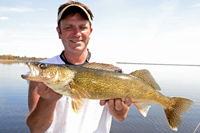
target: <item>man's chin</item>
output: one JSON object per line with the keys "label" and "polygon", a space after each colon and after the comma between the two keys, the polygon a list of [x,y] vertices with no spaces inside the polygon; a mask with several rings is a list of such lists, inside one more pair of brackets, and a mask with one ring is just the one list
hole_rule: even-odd
{"label": "man's chin", "polygon": [[88,48],[79,47],[75,47],[73,50],[76,52],[82,52],[86,49]]}

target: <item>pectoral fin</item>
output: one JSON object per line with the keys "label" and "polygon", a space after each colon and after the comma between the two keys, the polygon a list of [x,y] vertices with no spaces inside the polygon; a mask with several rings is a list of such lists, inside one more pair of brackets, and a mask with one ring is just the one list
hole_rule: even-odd
{"label": "pectoral fin", "polygon": [[79,99],[84,98],[89,99],[91,97],[89,93],[83,89],[76,85],[75,85],[72,81],[69,85],[73,93],[73,97],[72,95],[73,98],[78,98]]}
{"label": "pectoral fin", "polygon": [[150,107],[151,107],[148,103],[144,102],[137,102],[133,103],[133,104],[140,112],[144,117],[146,117]]}
{"label": "pectoral fin", "polygon": [[78,114],[83,105],[84,105],[85,101],[85,100],[81,98],[79,99],[74,99],[72,98],[71,102],[73,111]]}
{"label": "pectoral fin", "polygon": [[72,108],[75,113],[79,113],[80,109],[81,109],[85,102],[84,98],[89,99],[90,97],[89,93],[83,89],[77,86],[72,82],[70,84],[69,82],[70,89],[71,87],[72,97],[71,95],[72,99]]}

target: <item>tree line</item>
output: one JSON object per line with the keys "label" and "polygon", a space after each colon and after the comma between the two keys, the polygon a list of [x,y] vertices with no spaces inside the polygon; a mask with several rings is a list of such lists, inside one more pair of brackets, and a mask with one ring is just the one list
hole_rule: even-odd
{"label": "tree line", "polygon": [[19,56],[15,56],[10,54],[8,55],[0,55],[0,59],[7,60],[39,60],[48,59],[46,58],[42,58],[30,57],[22,56],[24,57]]}

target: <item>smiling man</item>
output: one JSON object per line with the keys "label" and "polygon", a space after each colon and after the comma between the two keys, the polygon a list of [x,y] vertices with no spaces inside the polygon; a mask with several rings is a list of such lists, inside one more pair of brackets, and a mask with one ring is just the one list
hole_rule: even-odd
{"label": "smiling man", "polygon": [[[71,4],[65,7],[65,12],[63,12],[61,11],[58,17],[58,24],[57,31],[60,39],[61,39],[64,46],[65,50],[64,54],[68,61],[73,64],[80,64],[84,63],[88,53],[87,50],[87,46],[89,42],[90,38],[90,35],[92,31],[91,25],[91,21],[93,14],[89,15],[86,10],[79,4],[79,6]],[[63,6],[61,6],[60,9],[61,10]],[[90,21],[88,21],[88,18],[90,18]],[[84,58],[84,60],[81,59]]]}
{"label": "smiling man", "polygon": [[[124,103],[120,99],[100,100],[87,100],[84,106],[78,114],[74,113],[71,106],[71,97],[63,96],[55,92],[42,83],[33,82],[31,81],[29,85],[29,92],[28,103],[30,112],[27,118],[27,124],[30,129],[31,133],[44,133],[42,132],[51,133],[109,133],[111,125],[112,116],[118,121],[123,121],[126,117],[131,101],[127,98]],[[65,50],[59,55],[53,57],[42,62],[46,63],[61,64],[68,64],[79,65],[89,61],[91,55],[87,48],[90,38],[90,34],[92,33],[91,22],[93,18],[92,12],[90,11],[88,7],[78,2],[70,1],[60,6],[58,13],[58,24],[57,31],[60,40],[61,38]]]}

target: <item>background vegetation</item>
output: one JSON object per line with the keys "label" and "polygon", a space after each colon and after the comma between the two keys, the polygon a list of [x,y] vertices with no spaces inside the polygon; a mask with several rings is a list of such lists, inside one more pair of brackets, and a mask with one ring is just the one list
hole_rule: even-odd
{"label": "background vegetation", "polygon": [[10,54],[8,55],[0,55],[0,59],[3,60],[20,60],[25,61],[23,60],[27,61],[25,60],[31,60],[36,61],[34,60],[39,60],[48,59],[46,58],[39,58],[33,57],[29,57],[23,56],[25,57],[15,56]]}

